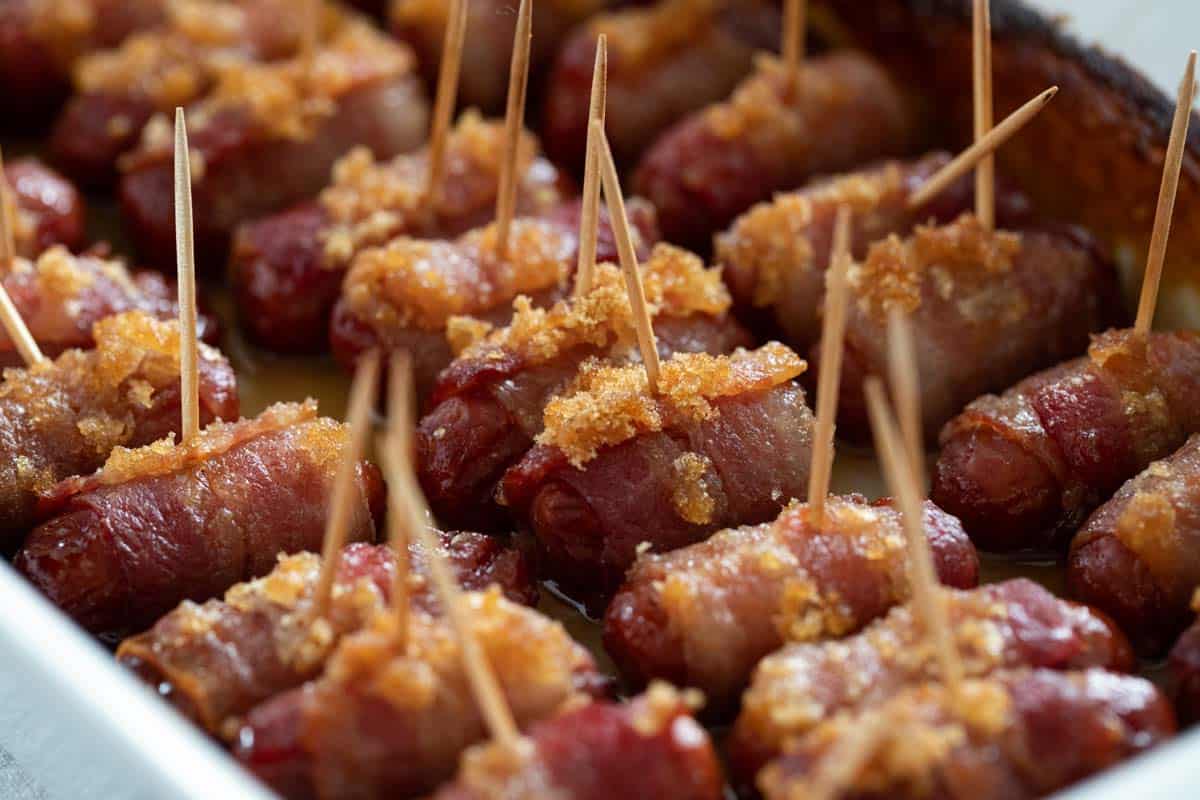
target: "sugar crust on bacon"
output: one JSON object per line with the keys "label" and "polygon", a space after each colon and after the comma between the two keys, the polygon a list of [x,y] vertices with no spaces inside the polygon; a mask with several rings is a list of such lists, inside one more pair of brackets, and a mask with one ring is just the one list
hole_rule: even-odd
{"label": "sugar crust on bacon", "polygon": [[[470,317],[451,317],[447,329],[453,349],[463,358],[494,358],[497,351],[515,355],[523,364],[531,366],[546,363],[572,348],[582,345],[608,346],[615,340],[628,346],[636,343],[636,331],[622,272],[614,264],[597,264],[593,289],[587,295],[560,301],[548,309],[536,308],[526,296],[514,300],[514,315],[509,325],[494,332]],[[722,315],[728,311],[731,301],[718,269],[705,267],[701,259],[685,250],[660,242],[641,266],[641,271],[648,311],[653,316],[685,317],[694,314]]]}
{"label": "sugar crust on bacon", "polygon": [[[333,181],[321,194],[319,200],[332,222],[324,237],[324,266],[331,268],[344,267],[356,253],[366,247],[381,245],[399,233],[420,231],[443,217],[454,218],[494,203],[505,133],[503,120],[484,119],[477,110],[467,109],[447,136],[445,159],[446,188],[437,193],[435,206],[430,206],[425,186],[428,155],[426,148],[379,163],[367,148],[357,148],[339,160],[333,169]],[[520,199],[523,207],[546,208],[561,200],[551,167],[540,162],[541,147],[535,134],[522,131],[518,151],[517,174],[522,176]]]}
{"label": "sugar crust on bacon", "polygon": [[271,405],[256,417],[233,422],[215,421],[207,426],[188,444],[176,443],[174,435],[139,448],[116,447],[102,468],[93,475],[81,480],[88,486],[114,485],[135,479],[180,472],[206,460],[222,454],[254,438],[295,426],[304,426],[303,436],[296,443],[312,455],[313,463],[331,466],[340,461],[346,433],[345,425],[329,418],[317,417],[317,402],[311,398],[301,403],[281,402]]}
{"label": "sugar crust on bacon", "polygon": [[509,258],[501,262],[495,258],[496,224],[470,231],[456,241],[424,240],[402,237],[382,247],[364,251],[355,259],[343,287],[343,297],[355,314],[373,326],[387,329],[410,326],[432,331],[443,330],[449,317],[484,312],[518,295],[539,292],[562,284],[566,279],[569,255],[576,249],[576,236],[559,225],[533,218],[517,218],[510,228]]}
{"label": "sugar crust on bacon", "polygon": [[729,230],[716,238],[716,261],[754,265],[753,303],[757,306],[769,306],[780,299],[790,273],[809,271],[814,268],[814,249],[806,233],[814,218],[814,205],[825,204],[848,207],[861,226],[863,217],[878,208],[883,199],[901,193],[905,187],[905,174],[899,163],[890,162],[877,170],[851,173],[810,189],[778,194],[770,201],[757,204],[740,217]]}
{"label": "sugar crust on bacon", "polygon": [[767,390],[785,383],[806,371],[806,362],[782,344],[773,341],[753,351],[740,349],[725,357],[699,353],[678,353],[662,364],[658,395],[651,392],[642,365],[613,366],[594,360],[585,361],[571,386],[547,404],[544,414],[545,430],[537,438],[539,444],[559,447],[576,468],[594,457],[600,448],[615,445],[644,433],[657,432],[676,422],[701,422],[720,413],[711,401],[748,392]]}

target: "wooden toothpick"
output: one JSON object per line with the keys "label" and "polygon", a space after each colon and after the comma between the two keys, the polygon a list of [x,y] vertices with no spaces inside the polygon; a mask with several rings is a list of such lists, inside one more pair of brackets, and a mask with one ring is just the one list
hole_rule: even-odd
{"label": "wooden toothpick", "polygon": [[597,138],[599,160],[605,198],[614,232],[618,251],[648,382],[651,392],[657,393],[661,368],[654,331],[645,298],[644,289],[618,177],[608,142],[601,124],[597,121],[591,126],[591,134]]}
{"label": "wooden toothpick", "polygon": [[[408,499],[397,481],[388,480],[389,509],[388,522],[388,538],[396,560],[392,591],[392,602],[403,649],[407,638],[410,613],[410,599],[408,591],[408,578],[411,567],[409,557],[410,528],[411,522],[404,506]],[[414,419],[411,377],[411,360],[407,351],[396,351],[390,359],[388,377],[388,429],[377,445],[377,452],[385,453],[394,447],[407,453],[411,447],[411,432],[403,426]]]}
{"label": "wooden toothpick", "polygon": [[182,107],[177,107],[175,113],[174,170],[174,190],[180,344],[180,364],[182,427],[181,443],[186,445],[193,441],[199,431],[198,355],[196,294],[190,157],[185,115]]}
{"label": "wooden toothpick", "polygon": [[785,0],[784,11],[784,27],[781,48],[786,74],[793,90],[799,86],[801,69],[805,54],[807,27],[807,0]]}
{"label": "wooden toothpick", "polygon": [[1033,119],[1058,92],[1058,86],[1052,86],[1024,104],[927,180],[921,186],[908,200],[909,208],[915,209],[924,205],[973,168],[986,156],[994,152]]}
{"label": "wooden toothpick", "polygon": [[430,208],[439,200],[445,165],[445,154],[452,116],[455,109],[467,18],[467,0],[452,0],[448,13],[441,60],[428,149],[428,160],[424,195]]}
{"label": "wooden toothpick", "polygon": [[[992,86],[992,50],[989,0],[974,0],[973,15],[973,40],[974,138],[977,143],[993,128],[994,104]],[[994,154],[990,153],[980,159],[975,172],[975,183],[976,215],[985,230],[993,230],[995,226],[995,165]]]}
{"label": "wooden toothpick", "polygon": [[352,382],[347,414],[348,433],[330,496],[323,542],[322,562],[314,595],[313,621],[328,614],[334,584],[350,528],[353,502],[358,490],[356,484],[358,465],[363,456],[371,421],[371,411],[377,396],[380,357],[377,351],[371,350],[359,359]]}
{"label": "wooden toothpick", "polygon": [[579,246],[576,275],[575,296],[582,296],[590,293],[594,282],[600,191],[598,144],[593,133],[593,125],[599,122],[602,129],[605,121],[607,86],[607,34],[599,34],[597,43],[590,98],[589,116],[582,195]]}
{"label": "wooden toothpick", "polygon": [[509,233],[515,211],[519,182],[517,175],[519,148],[525,113],[532,32],[532,0],[521,0],[514,37],[507,100],[504,154],[498,183],[497,206],[496,255],[501,260],[507,258]]}
{"label": "wooden toothpick", "polygon": [[[27,366],[32,366],[47,360],[41,351],[4,286],[0,283],[0,321]],[[16,257],[13,231],[15,223],[12,217],[15,207],[11,194],[11,190],[4,168],[3,155],[0,151],[0,267],[5,271],[10,269]]]}
{"label": "wooden toothpick", "polygon": [[16,223],[14,218],[16,207],[11,188],[5,171],[2,151],[0,151],[0,269],[6,272],[10,269],[16,257],[15,236],[14,232]]}
{"label": "wooden toothpick", "polygon": [[857,719],[852,727],[839,737],[837,743],[820,762],[818,768],[809,782],[806,797],[810,800],[834,800],[842,795],[844,789],[850,786],[855,777],[870,760],[887,734],[886,718],[875,710]]}
{"label": "wooden toothpick", "polygon": [[900,309],[894,308],[889,312],[888,327],[888,363],[890,388],[896,406],[903,438],[911,459],[914,473],[918,478],[924,494],[926,478],[925,451],[920,394],[919,374],[910,320]]}
{"label": "wooden toothpick", "polygon": [[24,322],[6,289],[0,283],[0,320],[7,334],[14,344],[27,366],[33,366],[47,360]]}
{"label": "wooden toothpick", "polygon": [[843,350],[848,289],[847,273],[849,268],[850,208],[841,205],[837,211],[830,268],[826,273],[826,289],[821,348],[821,370],[818,381],[817,416],[808,491],[808,506],[813,510],[817,524],[821,524],[828,492],[835,449],[834,439]]}
{"label": "wooden toothpick", "polygon": [[1190,118],[1195,95],[1197,51],[1189,53],[1184,76],[1179,88],[1176,108],[1165,158],[1156,211],[1134,330],[1143,337],[1151,330],[1163,270]]}
{"label": "wooden toothpick", "polygon": [[922,495],[915,475],[885,398],[883,384],[876,376],[866,379],[864,389],[877,451],[882,461],[888,484],[899,505],[908,544],[910,581],[914,603],[940,666],[942,678],[956,698],[960,694],[964,671],[953,637],[947,612],[923,523]]}
{"label": "wooden toothpick", "polygon": [[[402,409],[390,408],[391,413],[406,413],[403,418],[390,420],[390,445],[382,450],[380,456],[389,487],[396,486],[401,496],[400,509],[404,515],[409,534],[418,542],[446,613],[458,639],[464,664],[472,690],[493,738],[502,745],[514,746],[521,737],[498,680],[475,633],[463,593],[427,527],[428,507],[414,476],[409,450],[412,428],[414,424],[411,401],[401,401]],[[402,369],[399,382],[390,387],[402,395],[412,398],[411,369]]]}

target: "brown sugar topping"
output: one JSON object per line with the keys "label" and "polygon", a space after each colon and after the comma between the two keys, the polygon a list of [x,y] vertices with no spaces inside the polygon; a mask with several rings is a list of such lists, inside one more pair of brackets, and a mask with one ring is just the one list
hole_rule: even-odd
{"label": "brown sugar topping", "polygon": [[[442,216],[457,216],[476,207],[486,207],[494,203],[505,130],[503,122],[485,120],[476,110],[464,111],[448,137],[446,156],[446,190],[436,193],[437,208],[428,207],[425,188],[427,151],[403,154],[385,163],[376,162],[369,150],[359,147],[340,159],[333,169],[333,183],[320,194],[320,202],[333,223],[325,235],[325,262],[330,268],[346,265],[356,252],[370,246],[377,246],[402,233],[415,233],[426,229]],[[518,152],[517,175],[525,175],[541,151],[535,135],[522,131]],[[547,184],[528,187],[554,196],[545,198],[523,198],[537,208],[554,201],[559,195]]]}
{"label": "brown sugar topping", "polygon": [[681,47],[705,35],[715,22],[716,3],[712,0],[669,0],[646,8],[630,9],[600,16],[588,25],[594,35],[606,34],[614,61],[619,60],[621,70],[633,70],[648,68],[661,59],[668,58]]}
{"label": "brown sugar topping", "polygon": [[779,194],[771,201],[757,204],[739,218],[728,232],[717,238],[717,262],[755,265],[753,299],[755,306],[769,306],[779,300],[791,274],[813,270],[814,252],[808,231],[814,219],[814,206],[847,206],[860,221],[872,214],[884,198],[903,190],[903,173],[898,164],[890,163],[882,169],[866,173],[854,173],[804,191]]}
{"label": "brown sugar topping", "polygon": [[[311,59],[303,55],[266,63],[259,63],[240,58],[222,58],[213,60],[213,88],[203,100],[193,105],[189,112],[189,124],[196,128],[209,124],[214,117],[224,112],[244,113],[269,136],[285,139],[304,139],[309,137],[318,125],[336,112],[338,99],[355,86],[404,75],[413,71],[416,59],[407,47],[376,30],[369,22],[355,17],[337,16]],[[153,151],[168,150],[172,145],[171,125],[163,114],[153,118],[143,131],[143,148]]]}
{"label": "brown sugar topping", "polygon": [[[242,443],[269,433],[305,423],[313,423],[306,432],[302,445],[317,455],[317,462],[334,463],[339,459],[345,434],[343,425],[332,420],[317,417],[317,402],[311,399],[302,403],[276,403],[252,419],[244,419],[231,423],[219,421],[208,424],[189,445],[176,444],[174,434],[138,449],[116,447],[95,478],[102,485],[117,484],[137,478],[168,474],[185,470],[193,465],[222,454]],[[176,343],[175,356],[177,365],[178,352]]]}
{"label": "brown sugar topping", "polygon": [[950,224],[941,226],[931,225],[919,226],[911,237],[903,239],[894,234],[872,246],[865,260],[851,268],[849,279],[858,297],[858,305],[863,311],[883,320],[894,307],[911,314],[921,306],[923,284],[933,281],[934,290],[944,297],[951,297],[956,285],[967,286],[985,281],[992,275],[1009,271],[1021,248],[1020,234],[1002,231],[988,232],[973,214],[966,213]]}
{"label": "brown sugar topping", "polygon": [[[610,264],[597,265],[593,290],[584,296],[558,302],[550,309],[535,308],[527,297],[518,297],[514,304],[515,313],[509,326],[494,332],[474,321],[457,318],[451,320],[452,343],[460,353],[467,344],[466,357],[484,357],[499,349],[516,354],[526,364],[546,363],[568,349],[586,344],[602,347],[613,342],[631,344],[636,343],[636,333],[624,281],[619,268]],[[731,300],[717,269],[707,268],[697,256],[671,245],[658,244],[641,268],[648,309],[652,316],[684,317],[693,314],[722,315],[728,310]]]}
{"label": "brown sugar topping", "polygon": [[657,432],[672,424],[683,425],[713,418],[718,412],[711,402],[719,398],[768,389],[791,380],[807,368],[806,362],[782,344],[771,342],[754,351],[740,349],[729,355],[715,356],[703,353],[678,353],[663,364],[658,395],[651,394],[642,365],[615,366],[593,359],[584,362],[571,386],[548,403],[544,413],[545,430],[538,436],[538,443],[559,447],[577,468],[595,456],[600,447],[616,445],[639,434]]}
{"label": "brown sugar topping", "polygon": [[364,251],[354,261],[342,291],[351,309],[364,320],[381,328],[414,327],[434,331],[444,329],[451,316],[476,314],[509,302],[519,294],[539,292],[564,283],[569,258],[577,245],[574,234],[557,225],[533,218],[515,219],[510,232],[509,259],[502,262],[495,260],[495,224],[470,231],[455,242],[401,237],[385,246]]}

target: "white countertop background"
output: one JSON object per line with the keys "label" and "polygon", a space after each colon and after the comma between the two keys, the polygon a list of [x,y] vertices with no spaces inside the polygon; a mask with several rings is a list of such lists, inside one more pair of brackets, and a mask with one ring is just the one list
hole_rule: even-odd
{"label": "white countertop background", "polygon": [[[1085,42],[1099,42],[1109,52],[1120,56],[1136,66],[1158,85],[1173,93],[1183,69],[1188,49],[1200,48],[1200,0],[1044,0],[1025,0],[1033,5],[1051,13],[1069,17],[1069,27]],[[0,750],[0,800],[51,800],[51,798],[7,752]],[[0,707],[0,725],[11,724],[4,711]],[[60,800],[85,800],[81,798],[63,798]]]}

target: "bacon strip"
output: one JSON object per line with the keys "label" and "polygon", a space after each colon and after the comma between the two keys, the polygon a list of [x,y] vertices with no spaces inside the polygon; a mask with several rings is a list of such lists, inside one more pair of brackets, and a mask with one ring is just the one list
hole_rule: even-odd
{"label": "bacon strip", "polygon": [[[193,160],[194,223],[198,263],[203,268],[225,267],[230,237],[239,223],[273,213],[316,194],[327,183],[330,170],[339,157],[361,144],[383,159],[414,148],[424,139],[428,112],[410,49],[383,36],[364,20],[349,16],[315,53],[311,64],[303,55],[273,63],[239,62],[226,66],[210,94],[189,108],[189,134]],[[157,114],[145,127],[140,145],[122,159],[119,195],[125,219],[136,244],[153,264],[172,263],[174,244],[170,196],[172,191],[172,140],[167,115]]]}
{"label": "bacon strip", "polygon": [[[328,322],[349,265],[360,252],[403,235],[418,238],[454,237],[489,221],[494,214],[500,158],[503,152],[504,123],[483,120],[476,112],[465,112],[447,138],[445,180],[432,207],[425,195],[426,149],[378,163],[366,148],[356,148],[336,163],[331,183],[323,190],[318,200],[238,227],[234,240],[230,273],[241,323],[257,343],[281,352],[310,352],[328,349]],[[545,212],[566,198],[566,181],[554,166],[539,155],[539,145],[530,134],[523,139],[517,212],[524,215]]]}
{"label": "bacon strip", "polygon": [[13,233],[17,256],[33,259],[54,245],[61,245],[73,251],[83,247],[86,237],[85,202],[76,188],[61,175],[47,167],[35,158],[21,158],[5,165],[5,175],[15,201]]}
{"label": "bacon strip", "polygon": [[[490,114],[502,114],[504,110],[516,16],[510,0],[472,0],[467,11],[467,28],[470,38],[469,57],[463,60],[458,88],[458,105],[465,108],[474,107]],[[394,36],[412,47],[416,53],[425,84],[432,91],[437,83],[448,10],[451,4],[448,0],[427,0],[423,2],[390,3],[389,18],[390,29]],[[539,78],[558,51],[564,38],[579,23],[596,12],[619,4],[622,0],[550,0],[539,3],[533,22],[530,57],[530,78],[537,92]]]}
{"label": "bacon strip", "polygon": [[1143,679],[1094,669],[1067,673],[1042,670],[1008,672],[964,684],[967,705],[957,706],[945,685],[928,684],[904,691],[877,708],[828,721],[786,749],[784,756],[763,771],[758,783],[767,800],[801,797],[808,781],[843,737],[851,734],[869,712],[877,714],[883,738],[874,756],[836,796],[859,799],[936,797],[951,800],[1019,800],[1046,796],[1147,750],[1171,736],[1176,728],[1169,705],[1154,685]]}
{"label": "bacon strip", "polygon": [[[27,369],[7,369],[0,387],[0,443],[8,456],[0,466],[0,539],[7,545],[17,544],[35,522],[38,497],[69,476],[88,473],[102,465],[116,446],[136,447],[156,440],[180,428],[178,328],[132,311],[95,324],[95,351],[68,350],[53,361]],[[237,417],[238,405],[235,374],[227,361],[216,351],[203,345],[199,362],[200,409],[203,421]]]}
{"label": "bacon strip", "polygon": [[557,800],[607,800],[614,797],[641,798],[671,798],[675,800],[720,800],[724,793],[719,763],[708,733],[689,715],[688,697],[661,683],[624,704],[595,702],[535,724],[529,732],[530,749],[514,753],[497,744],[480,745],[465,752],[457,778],[434,794],[434,800],[540,800],[551,796]]}
{"label": "bacon strip", "polygon": [[[548,310],[537,309],[520,299],[512,323],[471,346],[442,373],[433,392],[430,412],[421,419],[417,432],[417,464],[422,486],[438,518],[456,525],[501,530],[509,521],[508,511],[494,502],[495,491],[504,471],[525,455],[543,429],[543,410],[552,396],[567,387],[586,358],[621,364],[639,360],[636,335],[623,278],[614,266],[602,263],[597,269],[596,286],[588,296],[560,302]],[[665,358],[676,352],[705,352],[716,355],[750,344],[749,336],[726,315],[730,300],[717,269],[706,269],[696,256],[661,243],[642,266],[643,281],[654,320],[660,355]]]}
{"label": "bacon strip", "polygon": [[[605,614],[604,644],[626,679],[639,686],[657,678],[704,691],[710,710],[719,716],[732,710],[758,661],[787,642],[823,640],[852,633],[909,598],[902,516],[886,501],[869,505],[862,496],[830,496],[824,523],[817,528],[806,505],[794,504],[772,522],[722,531],[702,542],[664,554],[642,556],[634,563]],[[978,583],[978,560],[959,522],[927,502],[924,523],[940,579],[951,587],[968,588]]]}
{"label": "bacon strip", "polygon": [[[96,346],[93,330],[98,322],[116,314],[133,311],[168,322],[179,317],[174,288],[160,273],[148,271],[130,272],[123,263],[102,257],[99,252],[73,256],[62,247],[52,247],[33,261],[19,259],[0,280],[45,355],[52,357],[70,348],[88,349]],[[199,339],[212,343],[219,339],[219,323],[210,315],[202,312],[196,321]],[[0,330],[0,366],[15,366],[23,363],[13,344],[4,331]]]}
{"label": "bacon strip", "polygon": [[1200,720],[1200,624],[1192,623],[1177,640],[1170,651],[1167,663],[1168,690],[1174,704],[1180,723],[1184,725],[1191,725]]}
{"label": "bacon strip", "polygon": [[790,380],[804,369],[805,363],[777,342],[754,351],[737,351],[729,357],[679,353],[664,363],[659,395],[649,393],[641,366],[620,367],[585,364],[573,386],[547,406],[540,442],[506,473],[500,486],[503,499],[537,536],[548,576],[591,600],[608,598],[641,548],[666,551],[697,542],[721,528],[770,521],[790,499],[804,494],[809,469],[812,419],[802,389]]}
{"label": "bacon strip", "polygon": [[[791,347],[805,353],[820,337],[819,311],[824,293],[824,274],[829,265],[835,217],[840,204],[851,208],[851,254],[860,260],[866,257],[872,244],[893,234],[908,235],[917,224],[934,220],[947,224],[970,208],[974,187],[969,175],[955,183],[924,208],[915,211],[907,206],[911,194],[951,159],[945,152],[934,152],[912,161],[889,161],[812,183],[797,191],[780,194],[747,210],[726,230],[715,237],[715,261],[722,265],[731,293],[743,316],[777,331]],[[999,216],[1006,224],[1026,222],[1029,214],[1028,200],[1016,190],[999,191]]]}
{"label": "bacon strip", "polygon": [[[136,450],[117,449],[100,471],[89,477],[67,480],[44,496],[40,510],[47,519],[31,532],[14,562],[18,570],[84,628],[109,640],[146,628],[185,599],[202,601],[219,595],[235,584],[270,572],[280,552],[319,550],[328,513],[328,498],[347,433],[344,425],[316,415],[316,403],[303,404],[276,404],[252,420],[210,424],[192,444],[175,446],[169,438]],[[382,479],[374,466],[362,461],[357,474],[358,493],[350,521],[350,541],[373,539],[383,504]]]}
{"label": "bacon strip", "polygon": [[[187,717],[213,735],[228,738],[241,726],[239,717],[258,704],[317,676],[340,639],[362,628],[373,614],[388,609],[396,562],[388,546],[357,543],[345,548],[334,584],[327,628],[317,629],[311,621],[312,595],[320,567],[320,557],[310,553],[282,557],[268,576],[232,587],[222,600],[211,599],[200,606],[187,600],[143,633],[123,641],[117,651],[117,658]],[[439,533],[441,548],[461,584],[472,591],[496,583],[513,602],[533,604],[538,597],[530,566],[518,550],[502,546],[497,540],[474,533]],[[410,546],[410,600],[416,609],[430,614],[438,611],[439,603],[427,576],[424,551]]]}
{"label": "bacon strip", "polygon": [[[785,745],[838,715],[875,707],[910,687],[936,678],[936,661],[910,605],[899,606],[855,636],[843,640],[791,643],[764,659],[756,669],[752,685],[742,698],[742,709],[728,744],[730,759],[739,779],[749,786],[760,768],[780,754]],[[1029,579],[1021,578],[947,594],[948,610],[967,677],[984,677],[999,670],[1023,667],[1068,670],[1101,667],[1121,672],[1131,671],[1136,664],[1128,640],[1108,619],[1086,607],[1062,600]]]}
{"label": "bacon strip", "polygon": [[[852,269],[839,414],[839,433],[861,439],[869,438],[869,425],[861,388],[866,375],[887,373],[886,330],[890,311],[901,311],[912,323],[921,385],[924,430],[931,436],[981,393],[1003,389],[1026,375],[1084,351],[1090,334],[1110,324],[1120,314],[1116,271],[1070,235],[1039,231],[1011,232],[985,230],[971,213],[946,226],[922,226],[904,240],[895,235],[872,246],[866,259]],[[819,373],[819,349],[812,350]],[[957,506],[942,506],[956,515]]]}
{"label": "bacon strip", "polygon": [[1152,655],[1162,653],[1195,617],[1190,605],[1194,589],[1200,585],[1200,433],[1172,455],[1155,462],[1123,485],[1111,499],[1094,512],[1073,539],[1067,564],[1067,583],[1073,595],[1111,614],[1130,635],[1141,652]]}
{"label": "bacon strip", "polygon": [[916,138],[917,121],[913,110],[881,65],[860,52],[844,50],[806,61],[796,88],[777,59],[762,55],[755,73],[741,84],[729,99],[676,121],[644,156],[635,175],[633,187],[657,207],[666,239],[694,248],[708,249],[713,235],[754,204],[769,199],[775,191],[796,188],[813,176],[847,170],[870,160],[907,153]]}
{"label": "bacon strip", "polygon": [[606,132],[618,163],[631,164],[678,118],[725,98],[752,69],[756,50],[777,50],[781,16],[775,4],[761,0],[735,0],[719,3],[684,0],[659,0],[648,7],[622,9],[599,15],[577,29],[563,44],[547,82],[543,130],[550,156],[558,163],[583,165],[586,146],[590,87],[598,35],[607,34],[609,54],[608,62]]}
{"label": "bacon strip", "polygon": [[6,0],[0,7],[0,97],[8,108],[20,108],[23,113],[13,115],[13,125],[40,125],[55,111],[70,90],[69,78],[71,67],[79,57],[94,50],[115,46],[130,34],[162,23],[166,18],[166,0]]}
{"label": "bacon strip", "polygon": [[[333,351],[343,365],[350,369],[361,353],[373,348],[408,351],[412,357],[418,396],[424,403],[439,372],[452,361],[451,345],[447,338],[447,326],[452,316],[470,316],[493,325],[507,325],[513,313],[512,304],[519,294],[527,295],[535,306],[548,307],[564,295],[577,261],[580,203],[579,199],[549,208],[535,216],[516,218],[510,230],[510,257],[503,262],[495,258],[495,224],[475,229],[453,241],[398,238],[383,247],[368,250],[357,256],[346,277],[329,329]],[[638,259],[644,259],[658,237],[653,209],[633,200],[626,206],[637,234]],[[618,257],[606,213],[600,216],[596,259],[614,261]]]}
{"label": "bacon strip", "polygon": [[940,438],[942,450],[935,469],[932,498],[961,519],[974,540],[982,546],[1007,551],[1028,548],[1059,551],[1085,518],[1117,489],[1154,460],[1167,457],[1200,427],[1200,335],[1186,332],[1154,333],[1144,345],[1131,330],[1111,331],[1094,339],[1087,356],[1029,377],[999,396],[982,396],[945,427]]}
{"label": "bacon strip", "polygon": [[[445,621],[420,613],[411,615],[405,652],[398,653],[394,614],[379,614],[369,627],[344,639],[328,662],[323,676],[299,689],[279,696],[253,711],[238,736],[236,754],[242,764],[287,798],[368,798],[409,797],[427,794],[453,775],[462,750],[486,737],[486,730],[464,670],[455,635]],[[605,683],[588,652],[568,635],[561,625],[532,610],[508,602],[495,589],[465,595],[476,635],[518,725],[526,726],[597,693]]]}

